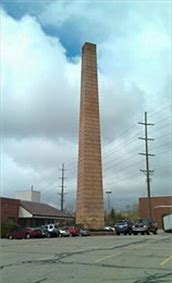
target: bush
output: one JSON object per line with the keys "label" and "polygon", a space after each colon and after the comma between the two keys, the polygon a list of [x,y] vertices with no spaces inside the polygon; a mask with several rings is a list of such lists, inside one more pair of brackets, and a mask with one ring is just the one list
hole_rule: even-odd
{"label": "bush", "polygon": [[17,230],[15,229],[19,226],[15,223],[3,223],[5,224],[1,224],[1,229],[0,234],[1,238],[6,238],[6,235],[11,232],[15,230]]}

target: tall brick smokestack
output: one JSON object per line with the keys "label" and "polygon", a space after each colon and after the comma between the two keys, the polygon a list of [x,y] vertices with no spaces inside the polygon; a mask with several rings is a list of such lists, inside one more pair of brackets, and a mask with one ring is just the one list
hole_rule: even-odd
{"label": "tall brick smokestack", "polygon": [[102,175],[101,152],[100,129],[99,109],[98,88],[97,68],[96,45],[91,43],[86,42],[82,49],[82,61],[81,84],[80,118],[79,133],[79,145],[78,168],[77,193],[76,218],[76,223],[81,223],[88,228],[96,228],[104,226],[104,209],[103,194]]}

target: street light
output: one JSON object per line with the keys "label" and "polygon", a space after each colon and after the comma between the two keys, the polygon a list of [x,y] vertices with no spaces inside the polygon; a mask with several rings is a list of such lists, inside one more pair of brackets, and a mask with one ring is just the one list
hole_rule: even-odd
{"label": "street light", "polygon": [[106,193],[108,197],[108,210],[110,213],[110,193],[111,195],[112,191],[106,191]]}

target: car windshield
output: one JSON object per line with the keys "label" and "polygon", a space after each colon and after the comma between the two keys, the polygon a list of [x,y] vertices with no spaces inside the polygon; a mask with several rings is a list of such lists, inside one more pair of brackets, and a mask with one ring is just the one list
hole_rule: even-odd
{"label": "car windshield", "polygon": [[117,225],[121,225],[128,224],[128,222],[126,221],[120,221],[122,222],[117,222]]}
{"label": "car windshield", "polygon": [[155,223],[156,222],[150,219],[140,219],[136,222],[140,223],[147,224]]}

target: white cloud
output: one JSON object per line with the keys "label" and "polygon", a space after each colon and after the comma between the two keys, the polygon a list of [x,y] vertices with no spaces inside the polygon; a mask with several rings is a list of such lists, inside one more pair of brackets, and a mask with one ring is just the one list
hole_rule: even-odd
{"label": "white cloud", "polygon": [[[151,135],[156,138],[155,148],[157,153],[150,166],[157,169],[153,178],[152,187],[153,193],[165,194],[170,192],[169,174],[163,169],[158,168],[170,163],[167,153],[170,148],[170,136],[167,124],[171,117],[169,104],[171,91],[170,79],[171,71],[169,62],[171,41],[168,25],[170,16],[166,8],[156,8],[154,12],[147,5],[142,5],[142,9],[137,5],[127,5],[122,9],[123,3],[103,6],[92,5],[88,2],[62,2],[59,7],[54,1],[41,7],[41,12],[35,13],[35,17],[27,15],[16,21],[2,10],[1,20],[2,24],[1,30],[2,102],[2,114],[3,154],[2,164],[3,192],[9,195],[16,190],[29,188],[33,184],[35,188],[42,191],[43,199],[47,199],[51,203],[57,203],[53,199],[57,192],[59,174],[58,169],[64,161],[67,170],[67,186],[68,194],[67,201],[74,200],[75,196],[76,182],[77,136],[79,111],[80,69],[80,56],[71,59],[67,58],[66,51],[61,42],[67,32],[73,47],[86,40],[92,40],[97,43],[98,53],[99,79],[101,120],[102,124],[102,139],[105,146],[109,141],[113,141],[111,145],[105,147],[103,160],[104,174],[104,190],[112,189],[115,203],[115,197],[124,201],[127,194],[133,197],[127,200],[137,199],[139,195],[146,195],[146,184],[143,176],[139,173],[139,169],[144,167],[144,160],[139,157],[137,153],[144,150],[144,144],[138,141],[138,135],[143,133],[143,128],[137,126],[137,121],[143,121],[144,111],[148,111],[148,118],[155,123],[155,130],[150,130]],[[42,28],[41,23],[44,28],[48,26],[58,30],[59,37],[48,36]],[[161,138],[161,135],[168,135],[166,145]],[[159,155],[164,149],[165,155]],[[159,125],[163,127],[158,131]],[[155,149],[152,144],[151,151]],[[11,177],[9,181],[9,171]],[[76,43],[73,38],[77,39]]]}
{"label": "white cloud", "polygon": [[[75,148],[72,143],[69,142],[62,139],[58,140],[54,140],[38,138],[26,138],[21,140],[12,139],[8,139],[4,140],[3,151],[7,154],[12,157],[15,162],[21,166],[39,171],[39,173],[43,172],[47,170],[57,170],[57,165],[66,162],[72,158],[75,152]],[[66,148],[65,152],[62,151]]]}
{"label": "white cloud", "polygon": [[58,170],[62,163],[72,159],[76,153],[76,149],[77,127],[79,96],[79,85],[80,63],[77,59],[73,62],[69,62],[65,54],[65,50],[58,40],[46,35],[42,30],[38,22],[30,16],[26,16],[19,21],[13,19],[2,11],[1,43],[2,69],[2,106],[1,110],[3,142],[2,172],[3,186],[2,193],[8,195],[16,190],[28,189],[33,182],[35,189],[41,189],[44,196],[45,190],[50,190],[56,194],[59,185]]}
{"label": "white cloud", "polygon": [[50,2],[48,6],[47,4],[46,7],[43,12],[39,15],[39,20],[45,24],[54,25],[56,26],[63,25],[68,19],[72,19],[77,16],[82,17],[84,14],[85,16],[85,8],[87,7],[87,3],[86,2],[78,1],[71,1],[73,2],[65,1],[62,1],[58,2]]}
{"label": "white cloud", "polygon": [[65,135],[72,136],[76,125],[69,126],[67,120],[76,120],[77,114],[77,100],[79,97],[79,63],[72,63],[67,61],[64,49],[58,40],[45,35],[40,26],[34,19],[29,16],[25,16],[21,21],[16,21],[3,13],[2,18],[2,32],[1,37],[3,38],[1,51],[2,61],[2,91],[3,95],[2,100],[3,104],[2,113],[3,122],[2,120],[4,135],[17,135],[20,137],[33,134],[39,136],[56,136]]}

